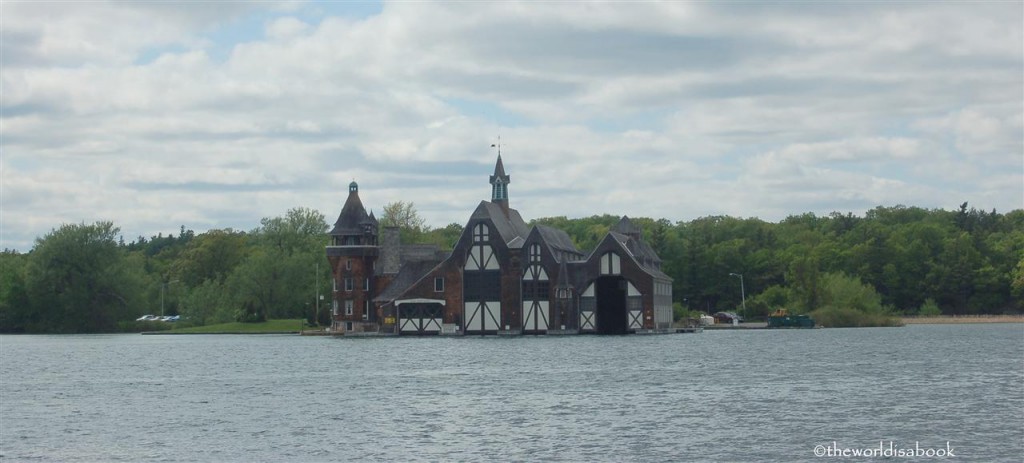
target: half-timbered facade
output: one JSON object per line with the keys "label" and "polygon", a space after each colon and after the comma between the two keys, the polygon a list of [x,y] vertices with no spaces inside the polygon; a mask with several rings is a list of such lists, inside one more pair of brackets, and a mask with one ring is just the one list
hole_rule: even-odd
{"label": "half-timbered facade", "polygon": [[339,334],[376,333],[407,335],[571,334],[576,333],[616,334],[667,331],[672,323],[672,280],[660,270],[661,262],[653,249],[642,240],[642,231],[625,216],[589,253],[579,250],[564,231],[541,225],[530,227],[509,204],[509,183],[500,154],[490,179],[492,199],[479,202],[450,253],[431,246],[400,244],[397,229],[384,229],[379,240],[376,219],[363,208],[355,181],[350,185],[349,196],[331,232],[332,243],[327,249],[335,284],[332,331]]}

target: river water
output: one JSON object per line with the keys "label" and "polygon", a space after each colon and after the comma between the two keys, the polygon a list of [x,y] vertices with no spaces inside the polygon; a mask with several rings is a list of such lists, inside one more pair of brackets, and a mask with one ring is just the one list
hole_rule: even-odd
{"label": "river water", "polygon": [[844,451],[950,452],[960,461],[1022,461],[1024,457],[1024,324],[916,325],[899,328],[716,331],[661,336],[339,339],[326,337],[215,335],[175,336],[105,335],[77,336],[0,336],[0,461],[10,461],[812,461]]}

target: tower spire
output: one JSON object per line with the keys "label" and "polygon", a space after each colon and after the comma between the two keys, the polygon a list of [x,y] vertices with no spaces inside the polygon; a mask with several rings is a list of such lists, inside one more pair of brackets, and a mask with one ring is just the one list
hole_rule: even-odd
{"label": "tower spire", "polygon": [[505,171],[500,153],[499,152],[497,159],[493,175],[490,176],[490,183],[492,186],[492,196],[491,201],[495,203],[504,203],[507,207],[508,195],[508,191],[507,186],[510,182],[510,176],[505,173]]}

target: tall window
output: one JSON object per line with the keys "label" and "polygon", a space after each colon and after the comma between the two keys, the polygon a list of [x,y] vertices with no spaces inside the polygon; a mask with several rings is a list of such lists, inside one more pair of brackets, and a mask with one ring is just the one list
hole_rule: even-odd
{"label": "tall window", "polygon": [[353,301],[351,300],[346,300],[345,302],[344,300],[345,308],[345,315],[350,317],[353,313]]}
{"label": "tall window", "polygon": [[484,223],[479,223],[473,227],[473,237],[474,245],[470,247],[468,258],[466,264],[466,270],[498,270],[500,266],[492,248],[489,244],[489,227]]}
{"label": "tall window", "polygon": [[362,316],[363,320],[367,320],[369,319],[370,307],[370,302],[367,298],[364,302],[363,312]]}
{"label": "tall window", "polygon": [[444,290],[444,278],[442,277],[436,277],[434,280],[434,291],[437,292],[443,292]]}
{"label": "tall window", "polygon": [[621,273],[621,260],[617,253],[611,252],[607,252],[600,258],[601,268],[601,275],[617,275]]}
{"label": "tall window", "polygon": [[347,276],[344,280],[344,290],[348,292],[349,292],[353,291],[354,287],[354,285],[353,278]]}
{"label": "tall window", "polygon": [[489,227],[483,223],[479,223],[474,227],[473,242],[482,242],[489,241]]}
{"label": "tall window", "polygon": [[364,285],[363,290],[365,291],[369,291],[370,289],[370,280],[369,278],[365,278],[364,281]]}
{"label": "tall window", "polygon": [[338,301],[333,299],[332,304],[333,315],[337,316],[339,313],[339,308]]}
{"label": "tall window", "polygon": [[530,247],[530,262],[535,263],[540,262],[541,258],[541,248],[539,244],[532,244]]}

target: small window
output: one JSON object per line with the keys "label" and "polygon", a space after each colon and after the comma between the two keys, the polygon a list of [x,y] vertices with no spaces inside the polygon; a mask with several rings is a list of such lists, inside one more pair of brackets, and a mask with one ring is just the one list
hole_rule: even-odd
{"label": "small window", "polygon": [[351,300],[346,300],[345,303],[345,315],[350,317],[353,313],[353,301]]}
{"label": "small window", "polygon": [[351,270],[352,267],[350,259],[346,259],[345,264],[346,271],[347,270]]}
{"label": "small window", "polygon": [[352,322],[346,322],[345,327],[346,327],[345,330],[348,331],[352,331]]}
{"label": "small window", "polygon": [[436,277],[434,281],[434,291],[437,292],[443,292],[444,290],[444,278],[442,277]]}
{"label": "small window", "polygon": [[346,277],[344,281],[344,290],[348,292],[349,292],[353,291],[354,287],[354,285],[353,278],[349,277]]}

